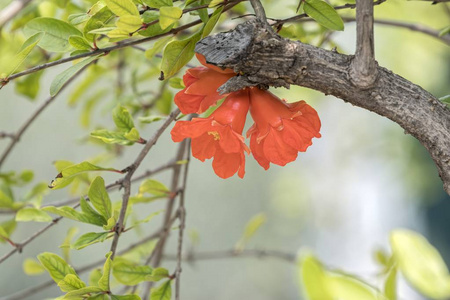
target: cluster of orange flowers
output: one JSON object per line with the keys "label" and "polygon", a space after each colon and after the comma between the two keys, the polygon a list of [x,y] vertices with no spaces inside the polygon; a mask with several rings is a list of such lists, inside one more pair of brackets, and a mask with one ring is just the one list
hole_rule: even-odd
{"label": "cluster of orange flowers", "polygon": [[[171,132],[173,141],[180,142],[186,138],[192,138],[192,155],[202,161],[213,158],[212,166],[216,174],[223,179],[233,176],[237,171],[239,177],[243,178],[245,171],[245,157],[244,152],[251,153],[258,163],[267,170],[271,163],[282,166],[295,160],[299,151],[304,152],[312,143],[312,137],[320,138],[321,123],[316,111],[304,101],[288,103],[268,91],[253,87],[223,95],[219,95],[217,89],[236,74],[230,69],[223,70],[215,66],[207,64],[203,56],[197,54],[197,58],[204,67],[189,68],[183,78],[185,88],[176,94],[174,101],[183,114],[203,113],[220,99],[226,96],[224,101],[208,118],[194,118],[190,121],[177,121]],[[248,110],[255,122],[246,134],[250,139],[250,148],[245,144],[245,140],[242,135]]]}

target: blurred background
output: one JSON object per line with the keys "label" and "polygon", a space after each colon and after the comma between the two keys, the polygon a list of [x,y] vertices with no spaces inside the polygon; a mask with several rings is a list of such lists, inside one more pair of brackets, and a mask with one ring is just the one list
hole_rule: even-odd
{"label": "blurred background", "polygon": [[[203,163],[195,159],[190,163],[186,197],[187,235],[199,237],[187,241],[184,247],[197,253],[232,249],[241,236],[248,219],[259,213],[264,213],[268,219],[247,245],[246,249],[276,250],[294,254],[308,248],[326,265],[358,276],[377,286],[384,281],[378,275],[380,268],[373,257],[376,250],[389,251],[389,231],[398,228],[407,228],[423,233],[439,250],[446,261],[450,263],[450,198],[444,192],[436,168],[425,149],[399,126],[387,119],[346,103],[339,99],[293,85],[290,90],[274,89],[275,94],[290,101],[305,100],[317,110],[322,121],[321,138],[313,140],[313,145],[294,162],[284,167],[272,166],[266,172],[249,156],[247,161],[245,178],[220,179],[213,172],[210,161]],[[181,283],[183,299],[201,300],[214,299],[302,299],[296,265],[275,258],[238,257],[184,263]],[[67,100],[73,88],[69,87],[40,117],[26,133],[5,164],[3,170],[34,170],[34,182],[51,181],[57,173],[51,162],[62,159],[78,162],[101,155],[104,149],[84,141],[90,131],[78,125],[82,106],[68,107]],[[450,52],[448,46],[433,37],[399,28],[376,24],[375,31],[376,58],[379,64],[415,83],[439,97],[450,94]],[[24,274],[21,266],[24,259],[46,251],[60,253],[58,248],[71,226],[81,227],[78,236],[90,229],[73,221],[65,219],[0,266],[0,292],[3,296],[47,280],[49,275],[30,277]],[[0,131],[14,132],[47,97],[51,79],[68,67],[64,65],[54,68],[43,76],[38,99],[32,102],[15,93],[14,81],[1,90]],[[432,5],[428,2],[390,0],[375,8],[375,17],[422,24],[438,29],[449,23],[450,15],[441,5]],[[165,163],[175,155],[177,149],[167,131],[157,143],[137,174]],[[341,53],[354,54],[355,36],[355,23],[345,23],[345,32],[335,32],[322,47],[329,49],[336,45]],[[109,250],[108,241],[72,253],[72,266],[82,266],[96,260]],[[292,16],[297,1],[266,1],[264,3],[268,17],[281,18]],[[109,166],[121,169],[133,161],[141,146],[136,145],[125,149],[119,158],[108,162]],[[92,123],[112,128],[111,105],[95,108]],[[43,224],[22,222],[11,238],[15,241],[23,240]],[[148,204],[137,205],[138,215],[144,216],[164,208],[164,200]],[[70,198],[66,189],[49,192],[43,203],[53,203]],[[402,283],[398,298],[414,300],[425,299]],[[28,299],[42,299],[59,296],[59,289],[51,288],[34,295]],[[142,227],[142,234],[149,234],[160,227],[161,215]],[[150,137],[159,123],[139,128],[142,137]],[[119,248],[137,240],[136,234],[126,234],[120,239]],[[173,233],[165,252],[174,254],[176,250],[176,235]],[[154,177],[170,186],[170,171]],[[223,28],[232,28],[243,19],[225,21]],[[104,174],[106,183],[120,179],[119,175]],[[304,23],[304,31],[317,30],[317,24]],[[9,244],[0,244],[0,256],[9,251]],[[111,88],[111,82],[101,82],[97,88]],[[119,200],[122,193],[113,191],[110,199]],[[344,9],[340,15],[351,17],[354,12]],[[169,260],[162,264],[171,270],[175,264]],[[8,140],[0,141],[0,151],[6,147]],[[20,198],[26,191],[16,189],[16,196]],[[0,221],[7,220],[10,216],[0,214]],[[149,86],[158,85],[158,81],[148,81]]]}

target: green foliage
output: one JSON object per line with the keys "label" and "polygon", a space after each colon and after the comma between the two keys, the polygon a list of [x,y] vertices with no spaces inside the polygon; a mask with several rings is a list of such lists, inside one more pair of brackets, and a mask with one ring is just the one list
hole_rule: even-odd
{"label": "green foliage", "polygon": [[321,25],[325,27],[333,30],[337,30],[341,31],[344,30],[344,24],[342,19],[339,15],[334,9],[333,7],[326,2],[321,0],[305,0],[303,7],[305,13],[315,20]]}
{"label": "green foliage", "polygon": [[35,208],[27,207],[25,207],[17,211],[16,216],[16,221],[21,222],[35,221],[36,222],[50,222],[54,219],[45,212],[39,209]]}
{"label": "green foliage", "polygon": [[54,253],[44,252],[37,256],[39,261],[42,265],[47,271],[53,280],[58,284],[62,280],[69,274],[76,275],[75,270],[62,258]]}
{"label": "green foliage", "polygon": [[139,265],[135,263],[122,258],[115,258],[113,265],[113,275],[116,280],[123,284],[131,286],[136,285],[139,283],[147,280],[147,277],[152,275],[153,270],[150,266],[144,265]]}
{"label": "green foliage", "polygon": [[163,58],[161,64],[161,69],[166,79],[174,75],[184,66],[191,60],[194,55],[195,44],[199,41],[201,37],[201,33],[197,33],[186,39],[177,41],[173,41],[167,44],[164,50],[163,54]]}
{"label": "green foliage", "polygon": [[170,6],[162,6],[164,7],[160,7],[159,11],[160,11],[159,23],[162,30],[163,30],[176,23],[181,17],[183,13],[182,9],[178,7]]}
{"label": "green foliage", "polygon": [[110,218],[112,214],[111,201],[105,187],[105,183],[102,177],[98,176],[92,182],[88,194],[90,201],[96,209],[106,220]]}
{"label": "green foliage", "polygon": [[31,276],[38,275],[39,275],[45,272],[46,269],[37,261],[33,259],[29,258],[26,258],[23,264],[23,269],[24,273]]}
{"label": "green foliage", "polygon": [[250,219],[248,223],[247,223],[243,234],[239,241],[237,243],[235,247],[236,250],[241,251],[243,250],[246,244],[254,235],[258,230],[266,221],[266,215],[263,213],[259,213],[261,214],[256,215]]}
{"label": "green foliage", "polygon": [[151,291],[150,300],[170,300],[171,298],[172,293],[171,280],[169,280],[158,286],[160,287],[152,288]]}
{"label": "green foliage", "polygon": [[79,250],[96,243],[103,242],[110,236],[112,236],[110,233],[106,232],[100,232],[98,233],[92,232],[84,234],[83,235],[79,237],[71,247],[77,250]]}
{"label": "green foliage", "polygon": [[143,2],[149,6],[149,7],[158,8],[166,6],[173,6],[173,1],[171,0],[146,0]]}
{"label": "green foliage", "polygon": [[139,16],[139,11],[138,11],[136,6],[133,2],[132,0],[104,0],[107,6],[112,12],[118,16],[123,16],[130,15]]}
{"label": "green foliage", "polygon": [[26,40],[21,49],[19,53],[14,56],[13,60],[9,62],[7,66],[3,68],[2,72],[8,77],[16,71],[22,64],[34,48],[39,42],[42,38],[44,34],[40,32],[39,32],[32,35]]}

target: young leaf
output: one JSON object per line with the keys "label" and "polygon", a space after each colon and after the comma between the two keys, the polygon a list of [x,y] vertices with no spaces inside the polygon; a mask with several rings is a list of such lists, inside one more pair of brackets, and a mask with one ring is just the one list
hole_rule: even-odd
{"label": "young leaf", "polygon": [[89,189],[88,194],[90,201],[100,214],[105,217],[106,220],[111,217],[111,201],[107,192],[105,188],[105,183],[103,177],[97,176],[92,182]]}
{"label": "young leaf", "polygon": [[195,44],[200,40],[201,36],[199,33],[197,33],[186,39],[177,41],[173,41],[167,44],[164,50],[161,64],[161,68],[163,72],[165,77],[168,78],[175,74],[184,66],[191,60],[194,55]]}
{"label": "young leaf", "polygon": [[170,300],[171,298],[172,293],[171,286],[171,280],[169,280],[158,286],[160,287],[152,288],[151,291],[150,300]]}
{"label": "young leaf", "polygon": [[70,24],[75,26],[85,22],[89,20],[89,15],[86,13],[78,13],[76,14],[72,14],[68,16],[68,19],[67,19]]}
{"label": "young leaf", "polygon": [[99,139],[106,143],[111,144],[127,145],[131,145],[134,143],[125,137],[126,133],[122,132],[116,132],[103,129],[99,129],[101,130],[95,130],[89,134],[91,137]]}
{"label": "young leaf", "polygon": [[244,247],[247,242],[266,221],[266,217],[264,213],[261,213],[251,218],[247,224],[245,228],[244,232],[241,238],[236,245],[236,249],[239,250],[243,250]]}
{"label": "young leaf", "polygon": [[71,49],[71,45],[69,43],[69,36],[81,36],[82,34],[77,28],[63,21],[57,19],[45,17],[38,17],[40,18],[35,18],[28,22],[24,28],[24,31],[27,36],[31,36],[41,32],[45,33],[42,37],[38,43],[38,45],[45,50],[53,52],[67,52]]}
{"label": "young leaf", "polygon": [[58,247],[62,249],[63,254],[63,258],[67,261],[69,261],[70,257],[70,245],[73,238],[77,233],[79,229],[76,227],[71,227],[67,232],[66,236],[63,242],[63,243]]}
{"label": "young leaf", "polygon": [[26,275],[34,276],[35,275],[39,275],[45,272],[45,268],[37,261],[33,259],[29,258],[28,258],[24,261],[23,266],[23,270]]}
{"label": "young leaf", "polygon": [[165,6],[173,6],[173,1],[171,0],[144,0],[144,3],[148,5],[150,7],[155,8],[159,8]]}
{"label": "young leaf", "polygon": [[165,116],[155,115],[148,115],[150,116],[140,117],[139,116],[139,121],[143,123],[152,123],[161,120],[165,118]]}
{"label": "young leaf", "polygon": [[148,179],[144,181],[140,184],[139,190],[139,194],[149,193],[150,194],[157,196],[165,197],[166,196],[170,193],[170,190],[162,183],[156,180],[152,179]]}
{"label": "young leaf", "polygon": [[305,0],[303,8],[305,13],[315,20],[321,25],[327,28],[334,30],[342,31],[344,28],[344,24],[342,19],[339,15],[334,9],[333,7],[324,1],[320,0]]}
{"label": "young leaf", "polygon": [[153,270],[151,275],[146,276],[146,280],[149,281],[157,282],[158,281],[165,278],[168,278],[170,275],[167,269],[159,267],[154,269]]}
{"label": "young leaf", "polygon": [[9,62],[6,69],[5,69],[1,71],[8,75],[6,76],[8,77],[17,70],[20,66],[25,60],[44,35],[42,32],[38,32],[31,36],[26,40],[19,53],[15,55],[13,59]]}
{"label": "young leaf", "polygon": [[206,23],[203,29],[202,35],[201,38],[203,38],[207,36],[211,33],[220,17],[223,10],[223,6],[218,8],[213,12],[213,13],[209,20]]}
{"label": "young leaf", "polygon": [[17,224],[15,220],[13,219],[0,223],[0,242],[4,242],[5,240],[2,238],[9,238],[12,233],[13,233],[15,229]]}
{"label": "young leaf", "polygon": [[103,267],[103,272],[102,276],[99,280],[98,283],[98,287],[102,288],[105,291],[110,291],[110,275],[112,262],[111,259],[112,252],[109,252],[106,257],[106,261]]}
{"label": "young leaf", "polygon": [[111,295],[111,300],[141,300],[141,297],[137,295],[133,294],[134,295]]}
{"label": "young leaf", "polygon": [[88,281],[90,286],[97,286],[98,284],[99,279],[102,277],[102,272],[100,268],[97,268],[90,272],[89,276],[89,280]]}
{"label": "young leaf", "polygon": [[150,60],[152,60],[156,54],[162,51],[162,50],[166,45],[173,37],[171,36],[166,36],[168,37],[164,37],[156,41],[153,45],[153,47],[145,51],[145,57]]}
{"label": "young leaf", "polygon": [[307,299],[314,300],[334,300],[333,295],[329,291],[327,287],[327,279],[325,271],[321,263],[313,256],[308,254],[304,256],[299,264],[299,278],[301,278],[301,286],[302,286]]}
{"label": "young leaf", "polygon": [[124,137],[128,140],[132,142],[137,142],[141,140],[140,135],[138,131],[134,126],[129,132],[124,134]]}
{"label": "young leaf", "polygon": [[119,130],[127,132],[131,130],[131,129],[135,127],[134,124],[133,119],[130,114],[128,110],[124,107],[120,105],[118,105],[113,111],[113,118],[114,122]]}
{"label": "young leaf", "polygon": [[163,30],[176,23],[181,17],[183,13],[182,9],[178,7],[168,6],[164,6],[160,8],[160,12],[159,23],[162,30]]}
{"label": "young leaf", "polygon": [[140,30],[138,31],[139,35],[145,36],[147,37],[159,35],[163,33],[165,33],[172,29],[173,25],[172,25],[168,27],[163,30],[158,22],[155,23],[155,21],[158,21],[160,16],[159,12],[153,11],[146,11],[142,16],[143,22],[147,24],[150,23],[153,25],[148,25],[146,29]]}
{"label": "young leaf", "polygon": [[65,206],[61,207],[47,206],[42,208],[42,210],[51,213],[77,221],[85,223],[87,223],[99,226],[103,226],[105,222],[101,222],[96,218],[94,218],[85,214],[80,213],[71,207]]}
{"label": "young leaf", "polygon": [[390,236],[390,241],[394,256],[398,264],[398,268],[410,283],[423,294],[428,297],[434,299],[445,299],[450,297],[450,277],[448,269],[442,257],[436,248],[429,243],[426,238],[418,233],[408,230],[401,229],[393,231]]}
{"label": "young leaf", "polygon": [[392,267],[389,272],[386,279],[384,287],[384,294],[388,300],[397,300],[397,294],[396,296],[397,286],[397,277],[396,279],[397,273],[397,269],[396,267]]}
{"label": "young leaf", "polygon": [[138,16],[140,15],[138,10],[136,6],[133,2],[132,0],[104,0],[108,8],[119,17],[127,15],[131,15]]}
{"label": "young leaf", "polygon": [[120,18],[116,23],[117,28],[121,30],[124,30],[129,33],[133,33],[141,27],[143,22],[139,16],[129,15],[125,15],[120,17]]}
{"label": "young leaf", "polygon": [[68,292],[81,289],[82,288],[86,287],[85,283],[77,276],[73,274],[67,274],[63,279],[58,282],[58,285],[63,292]]}
{"label": "young leaf", "polygon": [[75,299],[83,299],[88,297],[86,296],[94,296],[91,294],[100,293],[104,291],[100,288],[95,286],[89,286],[80,289],[68,292],[62,299],[66,299],[70,300]]}
{"label": "young leaf", "polygon": [[99,55],[97,56],[90,57],[84,60],[77,63],[61,73],[56,76],[52,82],[50,88],[50,94],[51,96],[55,96],[64,85],[70,79],[75,75],[82,69],[97,59],[98,59]]}
{"label": "young leaf", "polygon": [[99,233],[92,232],[84,234],[78,238],[72,246],[73,249],[79,250],[93,244],[105,241],[108,238],[109,232],[101,232]]}
{"label": "young leaf", "polygon": [[88,41],[83,37],[81,36],[70,36],[69,38],[69,42],[75,49],[82,50],[89,50],[92,48]]}
{"label": "young leaf", "polygon": [[147,276],[151,276],[153,270],[150,266],[144,265],[138,265],[134,263],[124,259],[115,259],[113,266],[113,275],[116,279],[116,280],[125,285],[133,286],[143,281],[146,281]]}
{"label": "young leaf", "polygon": [[63,259],[59,256],[53,253],[45,252],[38,255],[38,259],[42,265],[48,272],[49,274],[56,283],[64,279],[66,275],[71,274],[76,275],[76,273],[72,267]]}
{"label": "young leaf", "polygon": [[82,211],[84,215],[90,219],[96,219],[96,223],[105,225],[107,223],[107,219],[102,215],[96,212],[86,200],[84,197],[81,197],[80,200],[80,206]]}
{"label": "young leaf", "polygon": [[104,168],[97,166],[85,161],[81,163],[70,166],[63,169],[50,184],[48,188],[57,189],[61,188],[65,186],[66,181],[72,179],[73,177],[89,171],[110,171],[114,172],[121,173],[120,171],[112,168]]}
{"label": "young leaf", "polygon": [[0,189],[0,207],[3,208],[12,208],[14,203],[13,200],[10,195],[9,195]]}
{"label": "young leaf", "polygon": [[225,1],[223,0],[212,0],[209,4],[209,6],[207,7],[211,8],[216,6],[222,3],[223,2]]}
{"label": "young leaf", "polygon": [[52,217],[45,212],[36,208],[26,207],[19,210],[16,215],[16,221],[26,222],[30,221],[41,222],[50,222],[53,220]]}
{"label": "young leaf", "polygon": [[88,21],[85,26],[83,30],[83,33],[86,39],[92,42],[95,38],[96,34],[91,32],[93,31],[105,27],[108,22],[114,17],[114,13],[107,7],[105,6],[93,15]]}

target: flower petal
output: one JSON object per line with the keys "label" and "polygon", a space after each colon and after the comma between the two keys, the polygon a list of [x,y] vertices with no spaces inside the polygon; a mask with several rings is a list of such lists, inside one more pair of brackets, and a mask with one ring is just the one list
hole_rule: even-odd
{"label": "flower petal", "polygon": [[265,157],[271,162],[278,165],[283,166],[290,162],[294,161],[297,157],[298,151],[284,142],[280,133],[281,132],[271,128],[266,138],[264,139],[263,150]]}
{"label": "flower petal", "polygon": [[251,135],[250,144],[251,151],[253,156],[258,163],[266,170],[269,169],[270,165],[270,161],[265,157],[263,149],[264,140],[259,143],[257,141],[257,135],[256,133]]}
{"label": "flower petal", "polygon": [[[241,161],[241,153],[225,153],[221,148],[217,148],[212,165],[215,172],[218,176],[225,179],[230,177],[234,175],[238,170],[241,166],[242,161],[242,168],[245,168],[245,160]],[[245,170],[240,172],[242,176],[245,174]]]}
{"label": "flower petal", "polygon": [[196,138],[205,133],[211,130],[212,126],[211,125],[211,120],[209,119],[195,118],[190,121],[177,121],[174,127],[171,132],[173,142],[180,142],[186,138]]}
{"label": "flower petal", "polygon": [[213,157],[216,151],[216,141],[215,141],[213,136],[207,133],[204,134],[196,138],[192,139],[191,144],[192,151],[192,155],[203,162],[206,160],[204,159],[209,159]]}

